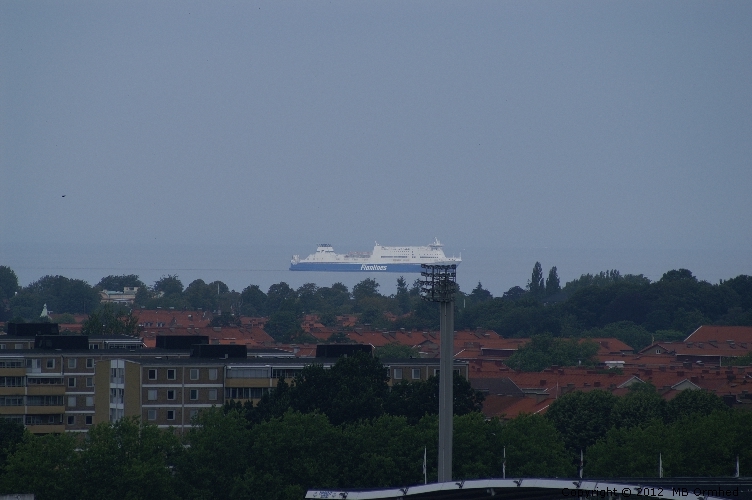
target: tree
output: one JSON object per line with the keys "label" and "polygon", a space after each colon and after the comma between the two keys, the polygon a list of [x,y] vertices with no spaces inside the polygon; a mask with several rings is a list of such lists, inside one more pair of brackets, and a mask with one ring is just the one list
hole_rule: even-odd
{"label": "tree", "polygon": [[267,314],[266,303],[266,294],[262,291],[258,285],[250,285],[241,291],[241,310],[242,314],[253,317],[264,316]]}
{"label": "tree", "polygon": [[528,343],[520,347],[506,362],[507,366],[517,370],[528,371],[540,371],[552,365],[564,366],[591,365],[595,363],[595,356],[598,350],[598,344],[588,340],[567,339],[555,338],[548,334],[542,335],[533,335]]}
{"label": "tree", "polygon": [[306,283],[297,289],[297,293],[298,301],[300,309],[301,310],[306,313],[311,313],[320,310],[320,306],[321,298],[318,292],[318,286],[313,283]]}
{"label": "tree", "polygon": [[225,412],[220,408],[209,408],[201,411],[193,422],[193,426],[189,431],[186,438],[186,444],[190,445],[188,452],[180,456],[176,466],[178,494],[183,498],[232,498],[232,493],[238,482],[250,465],[251,456],[252,438],[246,418],[236,410]]}
{"label": "tree", "polygon": [[135,336],[139,333],[138,318],[129,311],[127,313],[123,308],[113,306],[110,304],[105,304],[89,315],[89,318],[83,323],[82,330],[82,335],[126,335]]}
{"label": "tree", "polygon": [[367,278],[360,282],[353,287],[353,296],[354,297],[356,309],[364,299],[380,297],[379,292],[378,294],[379,283],[371,278]]}
{"label": "tree", "polygon": [[10,268],[6,266],[0,266],[0,322],[10,318],[10,299],[14,297],[19,288],[18,279],[14,271]]}
{"label": "tree", "polygon": [[548,278],[545,284],[545,295],[549,297],[555,295],[561,291],[560,283],[558,275],[556,266],[553,266],[549,272]]}
{"label": "tree", "polygon": [[25,433],[25,428],[23,424],[6,418],[0,418],[0,471],[5,464],[8,455],[13,452],[17,445],[22,443]]}
{"label": "tree", "polygon": [[561,436],[551,422],[537,414],[523,414],[509,421],[503,427],[499,444],[506,447],[507,463],[506,473],[508,477],[572,477],[574,473],[574,467],[570,458],[566,451]]}
{"label": "tree", "polygon": [[697,282],[697,278],[693,276],[692,272],[686,269],[682,269],[676,270],[672,270],[665,273],[663,275],[659,281],[662,282],[689,281]]}
{"label": "tree", "polygon": [[47,304],[48,310],[58,313],[89,313],[100,303],[99,293],[85,281],[72,279],[61,276],[48,276],[43,277],[20,290],[10,301],[13,316],[20,316],[37,321],[44,305]]}
{"label": "tree", "polygon": [[407,314],[410,310],[410,298],[409,291],[407,287],[406,282],[403,276],[400,276],[397,281],[397,289],[396,298],[399,310],[403,314]]}
{"label": "tree", "polygon": [[611,413],[618,398],[607,391],[597,389],[589,392],[575,391],[558,398],[550,406],[544,416],[547,420],[551,421],[563,438],[567,449],[572,454],[576,454],[594,444],[598,439],[603,438],[611,427]]}
{"label": "tree", "polygon": [[706,390],[685,390],[665,404],[665,422],[670,423],[686,418],[691,417],[695,418],[709,415],[716,411],[721,412],[726,412],[731,410],[724,402],[723,399],[713,393]]}
{"label": "tree", "polygon": [[107,422],[98,424],[89,429],[87,437],[83,444],[79,462],[76,489],[81,498],[119,499],[121,498],[158,499],[178,498],[174,491],[173,477],[167,466],[174,464],[183,449],[174,433],[160,430],[155,425],[141,425],[137,418],[123,418],[113,423]]}
{"label": "tree", "polygon": [[11,299],[19,289],[19,282],[16,273],[10,268],[6,266],[0,266],[0,304],[5,300]]}
{"label": "tree", "polygon": [[297,294],[295,290],[290,287],[286,282],[279,282],[281,283],[271,285],[267,293],[266,303],[267,307],[267,313],[273,315],[275,312],[283,310],[290,311],[296,311]]}
{"label": "tree", "polygon": [[618,399],[613,408],[611,416],[613,425],[620,428],[628,428],[638,426],[644,427],[650,425],[653,420],[663,421],[666,403],[656,391],[653,385],[645,383],[635,383],[630,386],[628,394]]}
{"label": "tree", "polygon": [[[439,376],[431,376],[427,380],[410,382],[404,380],[397,384],[393,385],[385,404],[386,413],[397,416],[405,416],[410,424],[415,424],[426,415],[433,415],[438,413],[439,407]],[[455,372],[453,378],[453,410],[455,415],[463,415],[475,412],[480,412],[485,398],[482,393],[473,389],[467,380]]]}
{"label": "tree", "polygon": [[78,456],[75,452],[77,441],[76,437],[69,433],[57,434],[49,434],[41,437],[26,433],[22,441],[8,458],[0,480],[0,491],[4,493],[34,493],[35,498],[42,500],[64,500],[81,498],[77,488],[77,468]]}
{"label": "tree", "polygon": [[475,304],[491,300],[493,297],[490,291],[483,288],[481,282],[479,281],[477,286],[473,289],[469,296],[472,304]]}
{"label": "tree", "polygon": [[202,309],[211,311],[216,310],[218,302],[218,295],[215,287],[213,287],[207,284],[201,279],[197,279],[190,283],[183,292],[183,296],[189,306],[194,309]]}
{"label": "tree", "polygon": [[502,298],[506,300],[516,300],[523,297],[526,293],[525,290],[518,286],[511,287],[507,292],[503,293]]}
{"label": "tree", "polygon": [[303,332],[300,321],[295,312],[287,310],[278,310],[272,314],[265,326],[265,331],[278,342],[288,342],[300,336]]}
{"label": "tree", "polygon": [[182,295],[184,287],[177,275],[167,275],[162,277],[156,281],[153,288],[155,292],[162,292],[165,296],[174,295]]}
{"label": "tree", "polygon": [[98,290],[115,291],[122,291],[126,287],[135,287],[139,288],[147,286],[140,280],[138,275],[130,274],[132,275],[110,275],[101,279],[99,283],[94,287]]}
{"label": "tree", "polygon": [[335,426],[345,422],[355,422],[362,419],[373,419],[383,414],[383,405],[389,391],[387,370],[378,359],[364,353],[359,353],[354,356],[340,358],[331,369],[326,370],[320,365],[307,366],[295,378],[290,397],[292,409],[305,413],[318,411],[326,415]]}
{"label": "tree", "polygon": [[543,296],[545,292],[545,282],[543,276],[542,267],[540,262],[536,262],[534,266],[530,281],[528,282],[527,287],[531,295],[535,298],[539,298]]}

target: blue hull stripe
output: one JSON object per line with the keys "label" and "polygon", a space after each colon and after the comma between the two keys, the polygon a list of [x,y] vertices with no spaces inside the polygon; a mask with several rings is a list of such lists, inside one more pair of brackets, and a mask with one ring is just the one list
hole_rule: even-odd
{"label": "blue hull stripe", "polygon": [[380,264],[362,264],[344,263],[340,264],[334,263],[302,263],[296,264],[291,264],[290,271],[315,271],[338,272],[378,272],[413,273],[421,273],[421,264],[396,264],[392,263]]}

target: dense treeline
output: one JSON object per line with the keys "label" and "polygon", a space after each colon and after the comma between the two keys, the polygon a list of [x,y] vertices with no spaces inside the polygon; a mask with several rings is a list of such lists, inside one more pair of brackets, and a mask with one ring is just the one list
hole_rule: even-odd
{"label": "dense treeline", "polygon": [[[459,290],[456,302],[455,326],[459,329],[480,327],[493,330],[505,337],[528,337],[539,334],[569,338],[592,337],[617,337],[637,350],[647,346],[653,340],[680,340],[702,324],[752,325],[752,276],[742,275],[716,284],[700,281],[685,269],[668,271],[655,283],[640,275],[622,275],[616,270],[586,275],[560,286],[556,267],[551,268],[546,279],[541,264],[536,263],[526,288],[515,286],[497,298],[479,284],[468,293]],[[324,288],[309,282],[296,289],[283,282],[273,285],[265,292],[253,284],[238,293],[217,280],[208,284],[199,278],[185,287],[176,275],[163,276],[149,288],[134,275],[104,277],[96,286],[58,276],[46,276],[25,287],[19,287],[15,272],[0,265],[0,319],[32,320],[38,317],[43,305],[58,313],[93,312],[98,306],[97,291],[132,286],[139,287],[135,306],[150,308],[202,309],[222,313],[215,318],[216,326],[233,324],[239,315],[270,317],[266,330],[280,341],[296,340],[301,337],[300,322],[303,314],[316,313],[325,326],[336,326],[336,315],[357,314],[360,322],[376,328],[438,329],[437,305],[420,300],[417,282],[409,286],[403,277],[398,277],[396,294],[383,295],[376,280],[366,278],[351,289],[340,283]]]}
{"label": "dense treeline", "polygon": [[[3,452],[0,493],[34,492],[40,500],[76,498],[298,499],[310,488],[366,488],[410,485],[423,483],[422,460],[426,448],[428,481],[437,480],[438,423],[436,416],[438,387],[429,383],[401,385],[389,391],[383,366],[376,359],[343,357],[330,371],[308,366],[292,383],[266,398],[256,407],[232,405],[204,410],[194,420],[195,426],[183,437],[131,419],[93,426],[86,437],[69,434],[38,437],[23,433],[21,425],[0,419],[0,448]],[[685,391],[669,402],[662,400],[650,385],[638,385],[626,396],[619,398],[605,391],[573,392],[554,401],[545,415],[522,415],[509,421],[485,420],[477,410],[477,397],[470,391],[459,395],[454,437],[454,476],[458,479],[500,477],[505,449],[507,477],[575,477],[581,449],[585,452],[585,476],[610,477],[655,477],[658,473],[658,453],[662,455],[665,477],[731,476],[738,454],[743,476],[752,474],[752,413],[729,409],[716,395],[701,391]]]}

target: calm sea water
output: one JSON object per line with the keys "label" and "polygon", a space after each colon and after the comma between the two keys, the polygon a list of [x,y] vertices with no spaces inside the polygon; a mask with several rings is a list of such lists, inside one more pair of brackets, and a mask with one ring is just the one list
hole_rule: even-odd
{"label": "calm sea water", "polygon": [[[306,249],[267,245],[250,246],[214,245],[147,245],[143,244],[109,245],[54,244],[44,245],[19,244],[2,242],[0,246],[0,264],[13,268],[23,286],[45,275],[61,275],[95,284],[105,275],[138,274],[146,284],[152,284],[163,275],[177,274],[185,286],[199,277],[207,282],[221,280],[232,289],[239,291],[251,284],[259,285],[264,292],[273,284],[284,281],[295,288],[309,281],[323,287],[340,281],[349,287],[370,276],[380,283],[380,293],[395,294],[398,275],[390,273],[349,273],[293,272],[288,270],[290,257],[294,252],[304,256],[315,251],[315,246]],[[687,268],[699,278],[713,283],[743,274],[752,275],[752,251],[732,250],[563,249],[545,248],[508,248],[470,247],[462,249],[447,248],[447,255],[462,255],[463,261],[458,270],[458,282],[463,291],[470,291],[479,281],[496,297],[515,285],[525,287],[535,262],[540,260],[546,275],[551,266],[556,266],[562,284],[586,273],[595,273],[609,269],[618,269],[623,274],[642,274],[655,281],[670,269]],[[410,285],[419,274],[404,275]]]}

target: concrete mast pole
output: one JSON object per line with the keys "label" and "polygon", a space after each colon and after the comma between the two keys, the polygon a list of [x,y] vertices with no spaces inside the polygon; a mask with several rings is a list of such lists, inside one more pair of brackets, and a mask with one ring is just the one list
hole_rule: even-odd
{"label": "concrete mast pole", "polygon": [[454,317],[454,300],[440,302],[440,367],[439,380],[440,384],[439,403],[439,431],[438,482],[448,482],[452,480],[453,432],[453,339]]}

